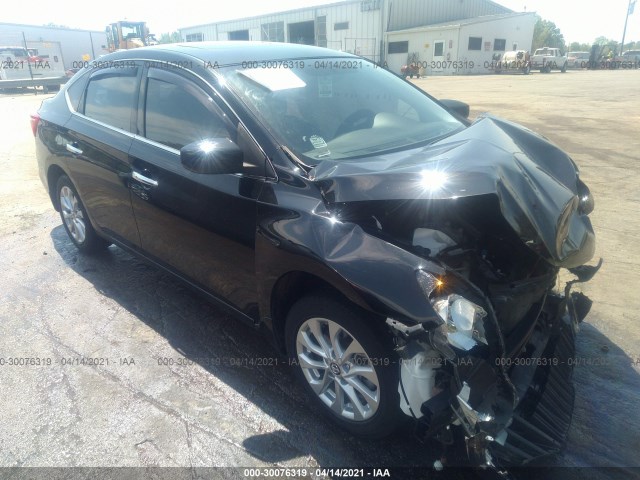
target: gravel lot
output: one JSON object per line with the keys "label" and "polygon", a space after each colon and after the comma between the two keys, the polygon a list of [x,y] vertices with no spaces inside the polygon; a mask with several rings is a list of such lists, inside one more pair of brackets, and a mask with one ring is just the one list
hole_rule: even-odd
{"label": "gravel lot", "polygon": [[[184,288],[179,282],[113,246],[96,258],[78,254],[65,233],[38,176],[28,114],[36,110],[44,96],[24,93],[0,95],[0,243],[0,359],[6,360],[0,367],[0,467],[232,467],[277,466],[305,467],[410,466],[427,467],[434,459],[433,445],[418,443],[408,431],[379,442],[358,440],[334,428],[309,407],[285,365],[277,364],[275,354],[261,336]],[[567,73],[430,78],[413,81],[436,97],[460,99],[472,105],[472,117],[486,111],[519,122],[543,134],[571,154],[597,199],[592,217],[598,241],[596,256],[605,258],[602,270],[582,289],[595,303],[578,337],[578,356],[584,364],[575,368],[576,410],[566,453],[555,465],[589,467],[627,467],[622,470],[536,470],[528,474],[532,478],[632,478],[640,473],[640,280],[640,214],[640,71],[575,71]],[[8,366],[9,358],[36,358],[41,365]],[[242,469],[216,472],[229,478],[244,478]],[[3,469],[0,476],[18,477],[24,471]],[[173,472],[191,478],[193,469]]]}

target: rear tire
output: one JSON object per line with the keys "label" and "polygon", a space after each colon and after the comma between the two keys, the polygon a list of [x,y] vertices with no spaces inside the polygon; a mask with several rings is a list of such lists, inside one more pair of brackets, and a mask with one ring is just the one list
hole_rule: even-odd
{"label": "rear tire", "polygon": [[287,317],[285,336],[287,351],[298,378],[315,406],[340,426],[356,435],[373,438],[384,437],[400,426],[405,418],[399,407],[399,366],[394,355],[390,335],[378,324],[355,306],[323,294],[301,298],[291,309]]}
{"label": "rear tire", "polygon": [[90,221],[85,208],[75,187],[67,175],[61,175],[58,180],[56,186],[56,198],[59,203],[60,215],[64,227],[69,237],[74,244],[81,252],[88,253],[96,252],[104,249],[110,245],[110,243],[98,236]]}

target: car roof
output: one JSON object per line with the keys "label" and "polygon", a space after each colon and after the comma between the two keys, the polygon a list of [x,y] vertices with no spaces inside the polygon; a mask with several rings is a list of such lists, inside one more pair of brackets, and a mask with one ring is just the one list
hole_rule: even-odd
{"label": "car roof", "polygon": [[116,59],[139,58],[148,55],[152,58],[160,58],[164,53],[167,57],[178,56],[190,56],[205,62],[216,63],[220,66],[251,61],[280,60],[326,57],[338,57],[361,58],[346,53],[319,47],[305,45],[271,42],[233,41],[223,41],[219,42],[193,42],[170,44],[164,44],[117,52],[111,58]]}

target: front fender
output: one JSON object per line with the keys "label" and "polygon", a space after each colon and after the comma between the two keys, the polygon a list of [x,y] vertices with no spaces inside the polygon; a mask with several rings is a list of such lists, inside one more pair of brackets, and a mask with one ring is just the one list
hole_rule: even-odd
{"label": "front fender", "polygon": [[375,313],[417,323],[440,320],[416,280],[416,270],[423,269],[438,275],[444,274],[444,270],[437,265],[368,233],[356,224],[340,222],[328,213],[308,213],[303,210],[287,210],[271,206],[259,214],[256,248],[256,267],[262,313],[268,315],[271,310],[271,293],[278,280],[289,272],[304,272],[318,277],[334,287],[356,304]]}

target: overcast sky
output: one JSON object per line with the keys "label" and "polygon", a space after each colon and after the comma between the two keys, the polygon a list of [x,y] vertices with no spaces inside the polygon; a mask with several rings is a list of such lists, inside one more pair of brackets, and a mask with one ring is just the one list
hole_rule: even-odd
{"label": "overcast sky", "polygon": [[[85,0],[31,0],[25,4],[6,2],[2,9],[2,22],[43,25],[51,22],[75,28],[103,30],[107,24],[122,19],[147,21],[152,33],[159,34],[176,30],[182,27],[315,5],[331,3],[323,0],[280,0],[276,3],[251,0],[212,1],[205,9],[202,2],[183,0],[168,3],[145,0],[110,0],[103,5],[90,3]],[[613,0],[590,2],[582,0],[498,0],[495,2],[517,11],[537,11],[544,19],[551,20],[559,26],[566,40],[591,43],[597,36],[605,36],[621,42],[628,0]],[[634,14],[630,16],[625,42],[640,40],[640,2]]]}

